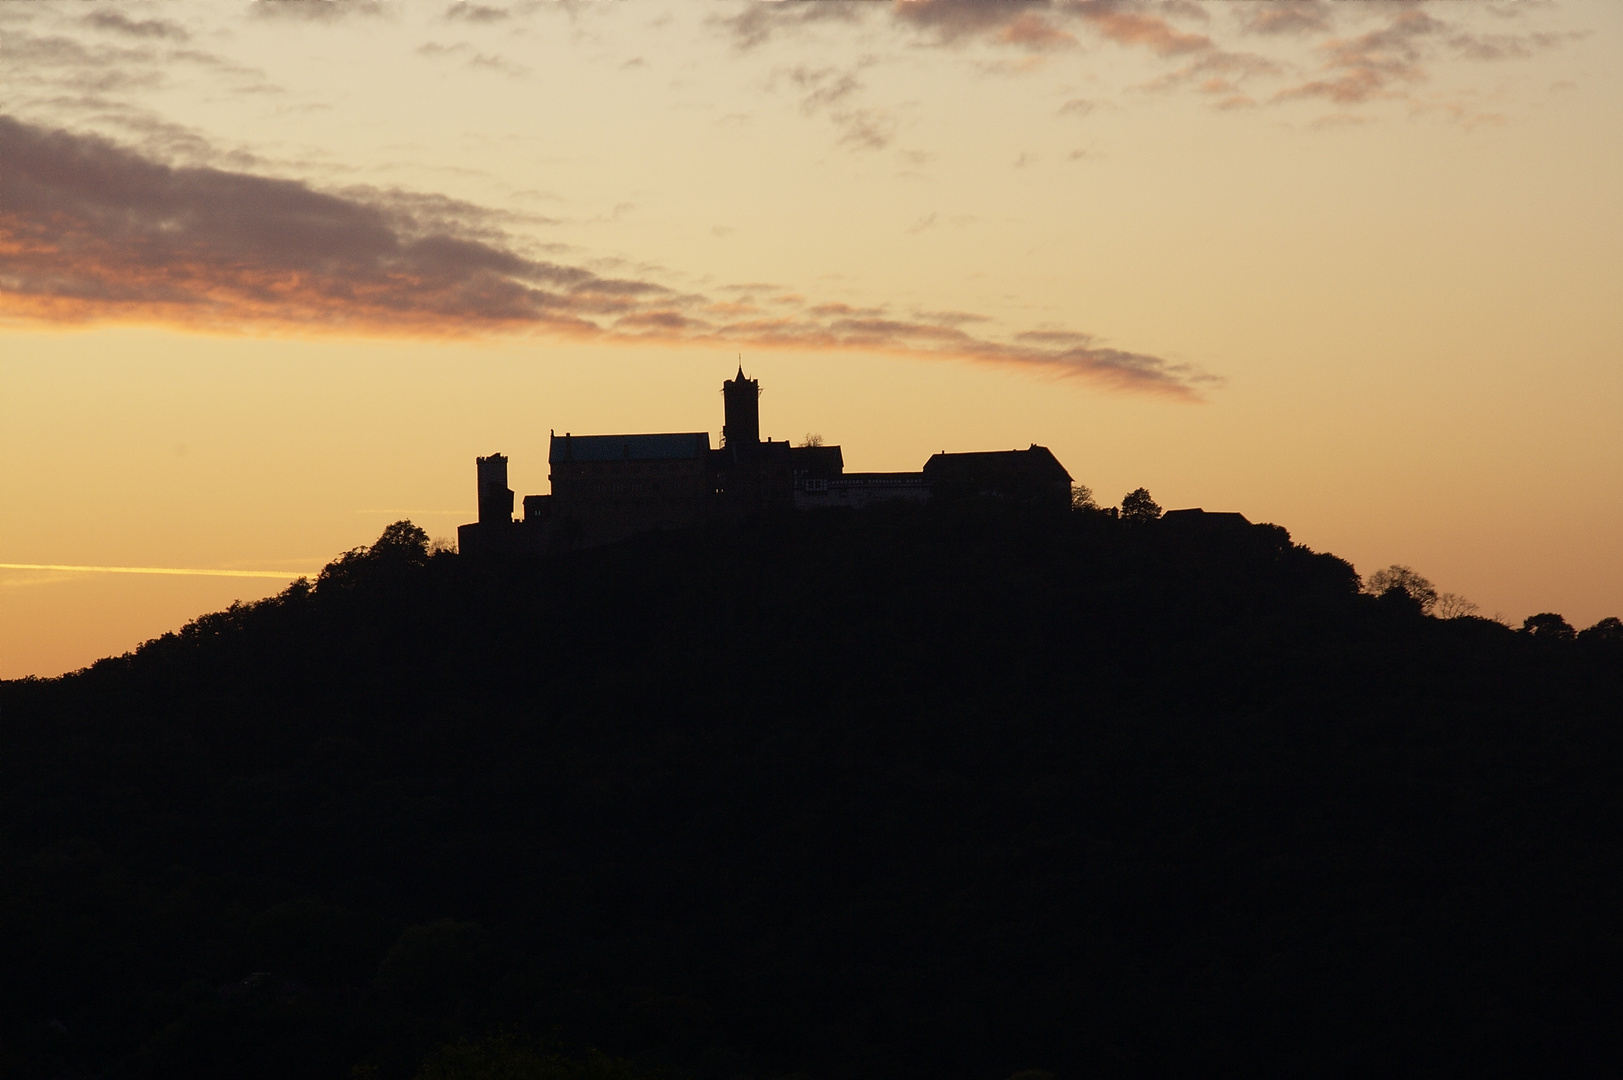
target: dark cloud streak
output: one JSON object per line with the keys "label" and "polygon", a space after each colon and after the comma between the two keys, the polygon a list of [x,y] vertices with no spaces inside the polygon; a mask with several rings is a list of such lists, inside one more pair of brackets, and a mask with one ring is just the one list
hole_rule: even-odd
{"label": "dark cloud streak", "polygon": [[117,10],[104,8],[85,16],[82,22],[95,28],[137,38],[153,38],[183,41],[190,39],[190,33],[177,23],[161,19],[131,19]]}
{"label": "dark cloud streak", "polygon": [[[1211,6],[1184,0],[893,0],[880,4],[847,3],[842,0],[788,0],[749,4],[741,14],[718,21],[742,51],[755,48],[782,34],[802,33],[818,21],[853,20],[873,14],[910,34],[918,45],[959,49],[976,42],[1040,53],[1078,45],[1073,29],[1123,48],[1138,49],[1179,65],[1146,85],[1149,90],[1188,87],[1215,98],[1219,109],[1255,105],[1240,84],[1263,77],[1276,79],[1296,69],[1294,81],[1263,96],[1276,103],[1316,98],[1347,107],[1380,99],[1412,97],[1408,88],[1427,80],[1429,63],[1443,56],[1477,62],[1527,57],[1581,35],[1544,33],[1479,35],[1462,31],[1436,16],[1458,5],[1434,5],[1415,0],[1353,4],[1357,14],[1339,13],[1327,0],[1258,0],[1226,6],[1239,33],[1258,39],[1322,38],[1306,59],[1310,75],[1302,76],[1300,63],[1229,50],[1207,33],[1184,28],[1211,24]],[[1330,37],[1339,18],[1385,17],[1385,25],[1355,36]]]}
{"label": "dark cloud streak", "polygon": [[492,7],[468,2],[455,2],[446,11],[444,17],[449,20],[458,20],[473,23],[490,23],[504,21],[512,17],[508,9]]}
{"label": "dark cloud streak", "polygon": [[530,257],[503,228],[504,216],[439,196],[355,189],[325,193],[300,182],[205,167],[175,168],[98,138],[0,118],[0,317],[43,323],[143,322],[232,331],[281,330],[427,336],[533,333],[610,343],[779,347],[812,351],[856,349],[1022,365],[1121,389],[1189,398],[1206,376],[1153,356],[1110,348],[1088,335],[1048,331],[998,342],[961,329],[978,317],[959,312],[896,318],[881,308],[856,309],[755,287],[726,290],[728,300],[680,292],[644,276],[611,278],[585,268]]}
{"label": "dark cloud streak", "polygon": [[859,3],[829,2],[822,0],[784,0],[780,3],[750,3],[737,15],[715,20],[733,39],[737,48],[747,51],[765,44],[781,31],[798,31],[815,24],[832,22],[845,23],[856,21],[864,14],[865,5]]}
{"label": "dark cloud streak", "polygon": [[1296,35],[1330,32],[1333,22],[1331,5],[1321,0],[1289,0],[1285,2],[1243,5],[1235,13],[1246,33],[1265,36]]}
{"label": "dark cloud streak", "polygon": [[331,21],[354,16],[380,16],[386,14],[386,5],[379,0],[252,0],[250,11],[257,17],[306,20],[311,21]]}

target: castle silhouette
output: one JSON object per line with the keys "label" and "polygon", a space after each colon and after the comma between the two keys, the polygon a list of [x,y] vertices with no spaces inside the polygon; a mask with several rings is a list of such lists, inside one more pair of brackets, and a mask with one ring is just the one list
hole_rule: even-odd
{"label": "castle silhouette", "polygon": [[459,550],[465,554],[521,553],[610,543],[643,531],[746,519],[757,515],[838,507],[861,508],[884,502],[976,497],[1062,509],[1070,505],[1072,478],[1047,448],[1033,444],[1026,450],[934,454],[917,473],[845,473],[842,449],[836,445],[798,445],[759,437],[759,380],[747,378],[740,365],[736,376],[723,383],[724,419],[721,448],[712,450],[708,432],[551,436],[549,451],[551,494],[524,496],[522,519],[514,520],[514,492],[507,486],[507,457],[499,453],[477,458],[478,521],[458,527]]}

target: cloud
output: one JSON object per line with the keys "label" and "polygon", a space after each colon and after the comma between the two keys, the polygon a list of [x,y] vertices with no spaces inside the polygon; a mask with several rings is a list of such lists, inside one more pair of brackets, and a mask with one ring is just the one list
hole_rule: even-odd
{"label": "cloud", "polygon": [[142,152],[172,161],[179,160],[189,164],[210,164],[218,166],[251,167],[263,164],[260,156],[241,148],[224,151],[193,128],[170,121],[151,111],[114,99],[78,102],[87,119],[116,128],[133,136]]}
{"label": "cloud", "polygon": [[511,17],[511,13],[507,9],[486,6],[464,0],[459,0],[447,9],[444,17],[450,20],[456,20],[474,23],[489,23],[503,21]]}
{"label": "cloud", "polygon": [[1319,0],[1275,0],[1275,2],[1241,5],[1235,13],[1245,33],[1268,36],[1299,35],[1327,32],[1332,28],[1332,6]]}
{"label": "cloud", "polygon": [[1148,84],[1147,89],[1165,89],[1179,85],[1192,84],[1200,93],[1223,97],[1216,107],[1226,109],[1245,104],[1255,104],[1252,100],[1239,92],[1239,84],[1249,78],[1277,73],[1280,69],[1278,63],[1256,54],[1229,52],[1213,48],[1199,53],[1182,65]]}
{"label": "cloud", "polygon": [[1583,32],[1562,33],[1533,33],[1520,35],[1500,34],[1481,35],[1466,33],[1450,35],[1447,43],[1457,54],[1468,59],[1483,61],[1529,58],[1539,51],[1556,47],[1568,41],[1579,40],[1587,35]]}
{"label": "cloud", "polygon": [[1324,58],[1324,76],[1281,91],[1275,99],[1320,97],[1342,105],[1359,104],[1376,97],[1390,95],[1393,84],[1419,82],[1427,76],[1421,62],[1421,42],[1446,30],[1446,24],[1417,9],[1401,12],[1385,27],[1353,38],[1333,39],[1318,47]]}
{"label": "cloud", "polygon": [[[786,0],[752,3],[734,17],[717,20],[741,49],[752,49],[776,37],[801,33],[815,23],[875,18],[909,35],[915,45],[940,48],[1014,48],[1033,54],[1020,61],[982,63],[982,71],[1011,74],[1033,71],[1051,58],[1043,54],[1076,47],[1089,37],[1179,65],[1144,85],[1151,89],[1187,88],[1214,98],[1218,109],[1248,107],[1261,100],[1323,99],[1348,108],[1380,99],[1409,97],[1409,87],[1428,78],[1428,65],[1443,59],[1482,62],[1527,57],[1582,35],[1550,33],[1488,34],[1465,32],[1438,19],[1431,11],[1484,14],[1488,17],[1524,16],[1529,5],[1425,4],[1420,0],[1348,4],[1344,10],[1328,0],[1256,0],[1219,5],[1180,0],[891,0],[887,3],[860,4],[828,0]],[[1341,20],[1370,17],[1385,19],[1386,25],[1361,35],[1326,38]],[[1220,31],[1269,44],[1270,56],[1240,51],[1213,37]],[[1242,80],[1268,78],[1268,90],[1241,89]],[[1233,18],[1214,23],[1212,10],[1231,11]],[[1292,71],[1291,84],[1279,84]]]}
{"label": "cloud", "polygon": [[380,0],[252,0],[251,11],[256,17],[316,21],[333,21],[352,16],[379,16],[385,14],[385,4]]}
{"label": "cloud", "polygon": [[[1153,4],[1140,0],[895,0],[886,8],[895,24],[912,30],[927,45],[957,47],[973,41],[1020,48],[1031,54],[1078,47],[1079,41],[1066,25],[1087,29],[1096,37],[1125,48],[1141,49],[1159,58],[1185,61],[1180,67],[1149,84],[1152,89],[1195,83],[1202,93],[1220,96],[1220,109],[1255,103],[1238,90],[1238,79],[1279,70],[1278,63],[1254,54],[1230,52],[1219,47],[1209,35],[1179,29],[1173,19],[1209,21],[1204,6],[1182,0],[1164,0]],[[994,65],[987,70],[1020,72],[1032,70],[1041,60],[1034,57],[1015,65]],[[845,140],[863,145],[884,145],[888,138],[863,139],[854,127]],[[1079,99],[1063,106],[1061,111],[1085,115],[1092,103]],[[786,3],[755,5],[764,9],[817,4],[820,0],[790,0]]]}
{"label": "cloud", "polygon": [[839,102],[861,88],[861,83],[852,72],[840,72],[833,68],[813,69],[801,65],[784,73],[796,86],[807,92],[801,103],[802,111],[809,114]]}
{"label": "cloud", "polygon": [[130,37],[182,41],[188,40],[190,35],[181,25],[170,21],[158,19],[135,20],[114,9],[103,8],[84,17],[83,22],[96,28]]}
{"label": "cloud", "polygon": [[1063,9],[1042,0],[901,0],[890,8],[896,21],[917,31],[936,44],[954,45],[976,37],[984,37],[1000,43],[1037,51],[1076,47],[1076,38],[1056,24],[1055,18],[1063,16]]}
{"label": "cloud", "polygon": [[1001,43],[1020,46],[1030,51],[1044,51],[1076,47],[1078,43],[1073,35],[1061,29],[1045,18],[1030,12],[1024,12],[997,32],[996,39]]}
{"label": "cloud", "polygon": [[1051,5],[1042,3],[1030,4],[1015,0],[903,0],[891,6],[892,14],[898,22],[924,32],[936,43],[953,44],[969,38],[995,34],[1023,16],[1031,15],[1046,22],[1042,15],[1036,15],[1028,9],[1034,6],[1046,9]]}
{"label": "cloud", "polygon": [[919,33],[927,43],[956,47],[974,39],[1036,51],[1075,47],[1079,41],[1063,24],[1078,21],[1099,36],[1120,45],[1144,47],[1160,55],[1178,55],[1213,47],[1209,37],[1178,30],[1168,17],[1204,20],[1208,17],[1201,5],[1173,0],[1150,5],[1137,0],[894,0],[888,7],[894,21]]}
{"label": "cloud", "polygon": [[1161,56],[1174,56],[1207,50],[1215,47],[1209,36],[1180,31],[1165,18],[1095,0],[1077,6],[1076,11],[1100,36],[1119,45],[1143,47]]}
{"label": "cloud", "polygon": [[895,136],[896,123],[887,111],[875,108],[853,108],[833,111],[830,115],[841,132],[839,141],[841,145],[851,146],[859,149],[880,150],[890,145]]}
{"label": "cloud", "polygon": [[799,66],[775,73],[772,84],[780,77],[786,78],[804,93],[799,106],[804,115],[827,114],[840,132],[839,144],[860,149],[877,150],[886,148],[895,137],[896,122],[889,112],[880,108],[857,106],[850,101],[863,85],[852,70],[843,72],[833,67],[814,68]]}
{"label": "cloud", "polygon": [[[236,87],[239,92],[268,89],[262,72],[231,63],[214,54],[191,48],[159,47],[156,42],[167,34],[140,34],[141,40],[125,43],[84,42],[62,35],[37,36],[25,33],[8,33],[3,46],[7,82],[39,92],[48,88],[92,98],[165,85],[167,68],[177,64],[197,65],[218,74],[251,80]],[[118,15],[104,10],[95,14]],[[65,104],[60,98],[50,104]]]}
{"label": "cloud", "polygon": [[529,69],[498,54],[477,53],[469,61],[469,67],[480,68],[500,72],[516,78],[521,78],[529,74]]}
{"label": "cloud", "polygon": [[782,31],[796,32],[818,23],[848,23],[858,20],[864,12],[864,5],[820,0],[783,0],[783,2],[753,2],[745,5],[740,14],[714,20],[733,40],[738,49],[747,51],[765,44]]}
{"label": "cloud", "polygon": [[473,51],[472,46],[466,43],[459,43],[448,46],[435,42],[426,42],[415,50],[416,54],[429,58],[435,58]]}
{"label": "cloud", "polygon": [[319,192],[302,184],[210,168],[171,168],[97,138],[40,129],[6,118],[0,121],[0,156],[8,162],[0,210],[0,303],[12,314],[62,320],[133,317],[201,326],[298,325],[380,330],[396,319],[404,330],[448,330],[527,325],[585,328],[584,319],[630,310],[651,294],[668,292],[653,284],[601,278],[583,269],[530,260],[478,237],[477,229],[446,229],[459,205],[445,199],[434,215],[412,200],[362,199]]}
{"label": "cloud", "polygon": [[159,85],[163,75],[156,69],[157,51],[146,45],[135,46],[87,45],[68,37],[58,35],[44,36],[17,34],[7,36],[4,47],[7,65],[25,81],[61,87],[85,93],[105,92]]}
{"label": "cloud", "polygon": [[718,289],[726,298],[680,292],[648,276],[616,277],[527,255],[523,243],[502,230],[505,216],[436,195],[368,191],[324,192],[299,182],[207,167],[175,168],[97,137],[38,127],[0,115],[0,159],[8,163],[0,183],[0,319],[61,325],[107,321],[230,331],[335,332],[385,336],[441,336],[527,333],[598,342],[872,351],[1022,365],[1119,389],[1189,398],[1209,376],[1151,355],[1113,348],[1087,334],[1068,332],[1063,339],[1019,336],[1004,340],[969,334],[964,313],[892,318],[882,309],[813,302],[771,286]]}
{"label": "cloud", "polygon": [[1275,101],[1318,97],[1342,106],[1355,106],[1379,98],[1408,97],[1406,86],[1423,82],[1428,78],[1427,63],[1442,53],[1477,62],[1524,58],[1582,36],[1577,33],[1477,34],[1461,31],[1416,6],[1402,10],[1381,28],[1354,37],[1332,38],[1320,44],[1315,50],[1322,58],[1319,76],[1277,92]]}
{"label": "cloud", "polygon": [[440,59],[462,55],[467,56],[466,66],[470,68],[497,71],[519,79],[529,74],[529,69],[498,54],[475,52],[472,46],[464,42],[448,46],[433,42],[427,42],[414,50],[417,55],[430,59]]}

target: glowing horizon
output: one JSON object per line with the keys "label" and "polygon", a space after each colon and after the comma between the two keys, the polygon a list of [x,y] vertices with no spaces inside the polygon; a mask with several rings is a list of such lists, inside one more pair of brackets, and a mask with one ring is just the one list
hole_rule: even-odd
{"label": "glowing horizon", "polygon": [[215,569],[102,566],[50,564],[0,563],[0,570],[26,570],[68,572],[84,572],[230,577],[247,578],[266,578],[283,580],[312,577],[320,571],[225,570]]}

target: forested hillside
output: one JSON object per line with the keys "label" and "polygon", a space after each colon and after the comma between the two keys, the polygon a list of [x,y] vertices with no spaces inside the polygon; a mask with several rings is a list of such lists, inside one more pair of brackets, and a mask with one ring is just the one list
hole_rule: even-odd
{"label": "forested hillside", "polygon": [[971,505],[805,515],[738,528],[650,534],[609,548],[510,562],[436,552],[405,522],[274,599],[230,609],[71,677],[0,684],[0,1070],[7,1077],[317,1078],[600,1077],[1002,1080],[1025,1069],[1071,1077],[1598,1076],[1619,1064],[1623,1030],[1623,642],[1609,623],[1581,635],[1515,631],[1482,618],[1430,619],[1405,592],[1366,596],[1346,562],[1296,546],[1278,526],[1181,527],[1084,511],[1046,516]]}

